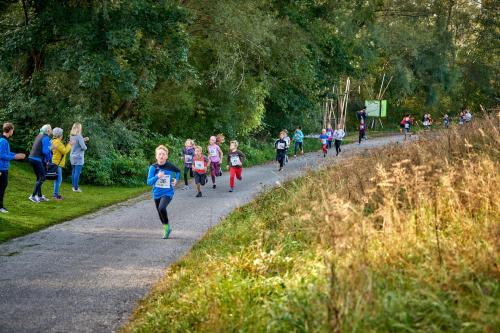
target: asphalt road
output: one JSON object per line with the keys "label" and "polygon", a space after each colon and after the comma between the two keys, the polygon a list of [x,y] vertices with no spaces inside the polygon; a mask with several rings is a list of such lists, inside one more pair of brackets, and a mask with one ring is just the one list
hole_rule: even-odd
{"label": "asphalt road", "polygon": [[[324,159],[321,153],[311,153],[297,159],[291,158],[284,171],[277,173],[275,163],[244,169],[242,182],[236,181],[235,193],[228,193],[228,172],[217,179],[219,185],[215,191],[210,185],[204,187],[204,198],[195,198],[195,190],[184,191],[178,190],[168,210],[173,230],[170,240],[162,240],[162,227],[149,194],[145,196],[48,228],[44,230],[0,245],[0,332],[110,332],[119,328],[133,311],[137,303],[159,279],[167,266],[175,262],[187,253],[194,243],[200,239],[209,228],[220,222],[222,218],[237,207],[247,203],[266,188],[276,186],[276,182],[299,176],[310,168],[317,168],[323,163],[332,163],[339,158],[331,157]],[[401,141],[401,135],[364,141],[360,146],[356,143],[343,146],[343,152],[339,157],[344,158],[359,151]]]}

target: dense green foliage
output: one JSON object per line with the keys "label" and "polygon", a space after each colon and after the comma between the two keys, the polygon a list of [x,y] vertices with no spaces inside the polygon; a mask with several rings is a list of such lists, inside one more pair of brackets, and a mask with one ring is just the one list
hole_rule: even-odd
{"label": "dense green foliage", "polygon": [[466,104],[477,111],[479,104],[490,107],[498,103],[499,48],[498,23],[498,3],[490,0],[480,2],[461,0],[380,0],[376,1],[318,0],[285,1],[195,0],[185,1],[163,0],[5,0],[0,3],[0,119],[12,121],[17,125],[15,148],[27,149],[37,128],[46,122],[68,130],[74,121],[83,122],[85,134],[91,137],[89,159],[94,175],[86,178],[102,184],[117,183],[103,168],[137,169],[150,156],[151,148],[166,136],[172,139],[193,137],[206,139],[209,135],[222,132],[231,138],[255,137],[266,140],[280,129],[302,125],[307,132],[317,131],[321,124],[321,102],[326,95],[332,96],[331,87],[350,76],[353,81],[350,110],[356,110],[366,98],[376,97],[383,73],[394,78],[385,95],[391,104],[389,123],[409,109],[414,113],[433,112],[436,117],[445,112],[455,113]]}

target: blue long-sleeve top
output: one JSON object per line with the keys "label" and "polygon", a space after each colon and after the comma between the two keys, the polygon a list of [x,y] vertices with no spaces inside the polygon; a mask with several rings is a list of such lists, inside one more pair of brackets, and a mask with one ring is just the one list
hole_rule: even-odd
{"label": "blue long-sleeve top", "polygon": [[15,157],[15,153],[10,152],[10,145],[8,139],[8,138],[1,134],[0,139],[0,171],[5,171],[9,170],[10,166],[10,161],[14,159]]}
{"label": "blue long-sleeve top", "polygon": [[51,162],[52,160],[52,156],[51,141],[49,136],[44,136],[42,139],[42,151],[44,159],[44,162]]}
{"label": "blue long-sleeve top", "polygon": [[[51,162],[52,158],[51,141],[49,136],[45,134],[39,134],[42,136],[41,139],[38,136],[35,140],[31,153],[29,157],[30,159],[39,161],[43,163]],[[41,140],[41,151],[39,145]]]}
{"label": "blue long-sleeve top", "polygon": [[[158,199],[164,196],[173,197],[174,195],[174,188],[172,184],[174,178],[179,181],[181,173],[179,169],[176,166],[169,162],[166,162],[164,165],[154,164],[150,166],[147,179],[147,185],[153,187],[152,192],[153,199]],[[165,175],[161,178],[158,177],[158,172],[163,171]]]}

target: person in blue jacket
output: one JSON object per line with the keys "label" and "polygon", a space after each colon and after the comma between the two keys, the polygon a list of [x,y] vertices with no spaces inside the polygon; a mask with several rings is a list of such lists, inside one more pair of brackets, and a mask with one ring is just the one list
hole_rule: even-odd
{"label": "person in blue jacket", "polygon": [[40,133],[35,138],[29,157],[29,161],[33,168],[36,178],[33,194],[29,198],[29,200],[35,203],[43,201],[50,201],[42,193],[42,186],[46,178],[46,165],[52,161],[52,153],[50,136],[52,135],[52,129],[50,125],[46,124],[40,129]]}
{"label": "person in blue jacket", "polygon": [[172,230],[169,221],[167,211],[167,207],[171,201],[174,195],[174,188],[180,178],[181,172],[175,165],[167,161],[169,152],[167,147],[161,145],[156,148],[155,152],[157,163],[150,166],[147,179],[147,185],[153,187],[152,192],[153,199],[161,221],[164,226],[164,239],[168,239]]}
{"label": "person in blue jacket", "polygon": [[16,154],[10,151],[10,147],[9,138],[13,135],[14,131],[14,127],[12,123],[7,122],[3,124],[3,133],[0,137],[0,213],[8,213],[8,210],[4,206],[4,196],[8,183],[8,173],[10,166],[10,161],[15,159],[16,160],[21,160],[25,158],[25,154],[21,153]]}

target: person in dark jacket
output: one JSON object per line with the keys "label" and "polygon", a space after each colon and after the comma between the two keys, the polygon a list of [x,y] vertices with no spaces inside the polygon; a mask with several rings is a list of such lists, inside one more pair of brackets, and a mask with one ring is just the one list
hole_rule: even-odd
{"label": "person in dark jacket", "polygon": [[40,132],[35,139],[29,156],[29,161],[33,168],[36,178],[33,194],[29,198],[30,201],[37,203],[43,201],[50,201],[42,193],[42,186],[46,178],[46,165],[52,161],[52,154],[50,137],[52,134],[52,130],[51,125],[47,124],[40,129]]}
{"label": "person in dark jacket", "polygon": [[4,206],[4,196],[8,183],[8,174],[11,160],[21,160],[25,158],[25,154],[21,153],[12,153],[10,150],[9,138],[13,135],[14,131],[14,127],[12,123],[7,122],[3,124],[3,133],[0,137],[0,213],[8,213],[8,210]]}

